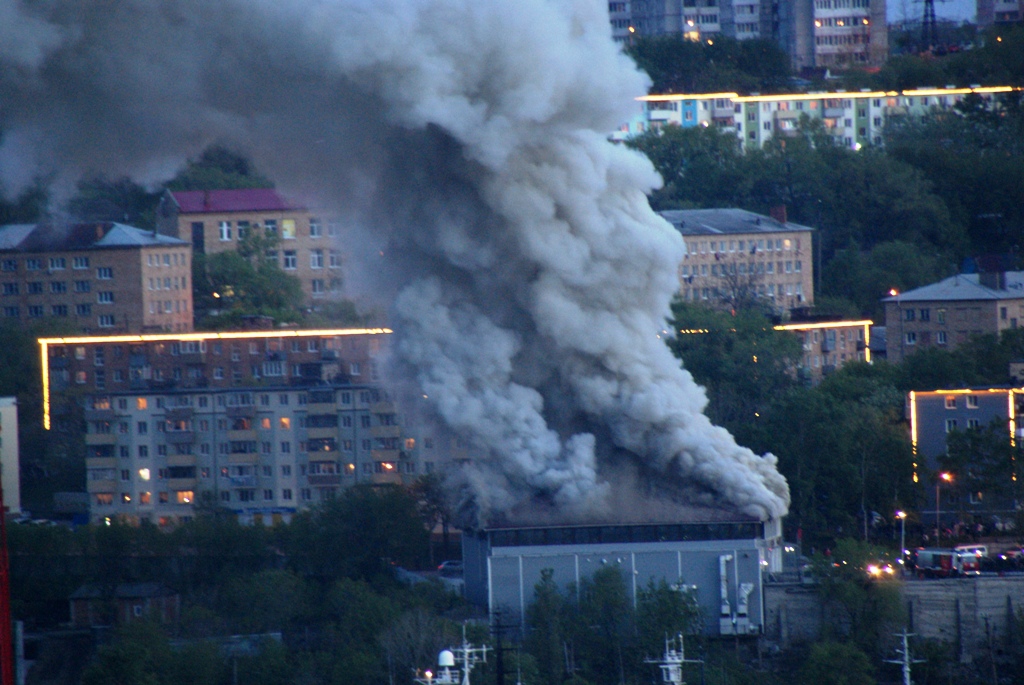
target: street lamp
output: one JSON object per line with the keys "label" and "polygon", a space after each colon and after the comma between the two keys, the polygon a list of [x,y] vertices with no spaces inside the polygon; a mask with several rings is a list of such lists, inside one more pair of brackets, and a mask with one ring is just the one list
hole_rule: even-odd
{"label": "street lamp", "polygon": [[939,544],[941,536],[940,511],[940,486],[943,481],[950,483],[953,481],[953,475],[948,472],[939,472],[936,482],[936,547],[940,546]]}
{"label": "street lamp", "polygon": [[905,571],[905,522],[907,515],[906,511],[900,510],[895,513],[895,517],[899,519],[901,523],[900,552],[899,563],[901,567],[901,571]]}

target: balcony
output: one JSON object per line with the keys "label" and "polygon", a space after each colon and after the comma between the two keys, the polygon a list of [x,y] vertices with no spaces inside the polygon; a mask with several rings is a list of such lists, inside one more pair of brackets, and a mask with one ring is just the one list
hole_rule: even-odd
{"label": "balcony", "polygon": [[328,403],[320,402],[315,403],[307,403],[306,408],[308,414],[320,414],[335,413],[337,409],[336,403],[332,402]]}
{"label": "balcony", "polygon": [[169,431],[165,433],[167,443],[172,444],[192,444],[195,440],[195,435],[193,431]]}
{"label": "balcony", "polygon": [[117,491],[117,482],[114,480],[95,480],[87,482],[87,492],[90,493],[105,492],[112,493]]}
{"label": "balcony", "polygon": [[51,369],[66,369],[69,365],[69,361],[67,357],[51,357],[49,361],[49,365]]}
{"label": "balcony", "polygon": [[194,415],[194,409],[191,407],[177,407],[173,408],[170,408],[166,410],[165,418],[170,421],[187,420],[191,420]]}
{"label": "balcony", "polygon": [[169,490],[176,491],[195,491],[198,482],[196,478],[173,478],[167,480],[167,486]]}
{"label": "balcony", "polygon": [[370,436],[376,438],[400,438],[402,430],[400,425],[382,425],[380,426],[375,426],[370,429]]}
{"label": "balcony", "polygon": [[84,412],[84,417],[86,421],[101,420],[109,421],[115,419],[115,413],[113,409],[109,408],[105,409],[86,409]]}
{"label": "balcony", "polygon": [[317,428],[307,428],[307,438],[312,440],[338,438],[338,427],[319,427]]}
{"label": "balcony", "polygon": [[309,485],[314,486],[336,486],[341,484],[342,475],[337,474],[332,475],[311,475],[307,476]]}
{"label": "balcony", "polygon": [[241,465],[258,464],[258,453],[240,453],[238,454],[228,454],[228,465]]}
{"label": "balcony", "polygon": [[198,463],[195,455],[187,454],[181,455],[168,455],[166,462],[168,467],[190,466],[194,466]]}
{"label": "balcony", "polygon": [[86,458],[86,470],[94,469],[117,468],[117,463],[116,458],[112,457],[95,457],[91,458]]}
{"label": "balcony", "polygon": [[226,415],[230,418],[251,418],[255,417],[256,411],[256,407],[253,405],[246,405],[242,406],[230,406],[226,408]]}
{"label": "balcony", "polygon": [[230,476],[229,481],[232,487],[237,487],[252,488],[257,486],[257,478],[253,475],[245,475],[241,476]]}
{"label": "balcony", "polygon": [[371,458],[373,461],[388,462],[395,462],[399,460],[401,455],[401,451],[396,449],[394,450],[371,450]]}
{"label": "balcony", "polygon": [[255,441],[258,436],[257,431],[254,427],[250,429],[236,430],[227,430],[227,439],[230,441]]}
{"label": "balcony", "polygon": [[370,481],[374,484],[391,484],[400,485],[402,482],[401,474],[395,472],[387,473],[373,474]]}
{"label": "balcony", "polygon": [[371,413],[382,414],[394,414],[397,410],[394,402],[375,402],[370,405],[369,409]]}
{"label": "balcony", "polygon": [[113,433],[104,433],[98,434],[94,433],[85,435],[86,441],[86,445],[92,446],[93,445],[115,445],[117,441],[117,435]]}

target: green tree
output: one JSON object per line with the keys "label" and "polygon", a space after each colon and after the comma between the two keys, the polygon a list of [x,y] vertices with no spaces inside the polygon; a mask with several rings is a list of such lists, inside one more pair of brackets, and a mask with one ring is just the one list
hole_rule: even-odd
{"label": "green tree", "polygon": [[84,672],[81,681],[83,685],[161,685],[165,682],[164,675],[169,669],[171,654],[166,635],[154,624],[147,622],[135,622],[119,630],[111,644],[99,648],[95,657]]}
{"label": "green tree", "polygon": [[315,509],[298,514],[285,532],[283,541],[292,563],[300,573],[325,580],[344,578],[379,580],[381,575],[389,575],[393,565],[419,569],[428,557],[428,530],[420,517],[415,496],[396,486],[357,485],[342,492],[339,497]]}
{"label": "green tree", "polygon": [[742,441],[751,434],[751,422],[789,388],[797,382],[792,370],[802,354],[798,340],[793,334],[776,332],[765,315],[757,311],[741,309],[734,314],[711,309],[701,305],[678,300],[672,306],[674,318],[671,324],[678,335],[667,344],[698,383],[706,388],[708,397],[707,412],[714,422],[732,430]]}
{"label": "green tree", "polygon": [[972,493],[982,493],[984,497],[1006,502],[1011,506],[1021,495],[1021,484],[1024,480],[1024,451],[1011,440],[1006,419],[995,419],[986,426],[952,431],[947,435],[947,453],[938,459],[940,470],[953,472],[955,476],[952,486],[959,496],[957,501],[966,502]]}
{"label": "green tree", "polygon": [[295,321],[301,319],[305,297],[299,279],[282,270],[276,259],[267,259],[266,254],[276,250],[280,241],[278,236],[262,230],[250,230],[239,240],[237,249],[208,255],[200,254],[193,257],[193,277],[194,309],[197,320],[205,327],[237,326],[242,317],[259,315],[272,317],[279,321]]}
{"label": "green tree", "polygon": [[565,623],[579,675],[598,685],[614,685],[634,676],[639,658],[635,642],[635,615],[622,573],[618,567],[612,565],[599,568],[591,577],[582,579],[578,588],[578,600],[569,606],[570,619]]}
{"label": "green tree", "polygon": [[261,188],[271,188],[275,185],[255,169],[249,159],[240,153],[221,145],[213,145],[205,150],[197,159],[191,161],[167,184],[167,188],[173,191],[230,189]]}
{"label": "green tree", "polygon": [[160,197],[160,192],[150,192],[126,176],[116,179],[111,179],[102,174],[94,174],[82,178],[77,182],[75,196],[68,200],[66,208],[73,219],[83,221],[114,221],[145,229],[153,229],[155,225],[155,213]]}
{"label": "green tree", "polygon": [[874,685],[875,681],[873,665],[867,655],[855,645],[843,642],[822,642],[812,645],[808,656],[799,673],[799,682],[808,685]]}
{"label": "green tree", "polygon": [[700,632],[702,618],[694,591],[684,586],[680,587],[672,587],[663,579],[656,583],[652,579],[645,588],[638,590],[636,604],[636,622],[641,655],[659,656],[663,653],[665,640]]}
{"label": "green tree", "polygon": [[543,685],[560,685],[565,679],[565,662],[563,650],[566,638],[565,613],[565,601],[557,585],[553,579],[554,569],[544,569],[541,573],[541,580],[535,585],[533,602],[528,607],[526,617],[528,632],[525,639],[525,647],[536,661],[539,676]]}

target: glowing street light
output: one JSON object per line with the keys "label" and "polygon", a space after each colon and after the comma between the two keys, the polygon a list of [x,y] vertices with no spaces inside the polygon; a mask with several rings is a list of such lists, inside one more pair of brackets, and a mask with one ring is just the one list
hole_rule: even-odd
{"label": "glowing street light", "polygon": [[895,517],[899,519],[901,524],[900,551],[899,563],[901,567],[901,570],[905,570],[905,521],[907,517],[907,512],[900,510],[895,513]]}
{"label": "glowing street light", "polygon": [[936,480],[936,546],[939,546],[941,535],[940,512],[940,486],[943,482],[952,483],[953,479],[953,475],[948,472],[940,472]]}

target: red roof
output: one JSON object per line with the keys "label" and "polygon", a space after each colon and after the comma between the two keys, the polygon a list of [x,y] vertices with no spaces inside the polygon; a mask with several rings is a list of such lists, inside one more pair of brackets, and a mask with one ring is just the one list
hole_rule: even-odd
{"label": "red roof", "polygon": [[279,211],[303,209],[279,195],[275,189],[237,189],[233,190],[185,191],[179,191],[171,193],[183,214],[257,211]]}

